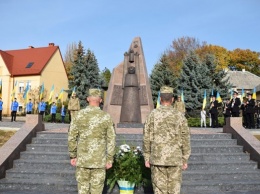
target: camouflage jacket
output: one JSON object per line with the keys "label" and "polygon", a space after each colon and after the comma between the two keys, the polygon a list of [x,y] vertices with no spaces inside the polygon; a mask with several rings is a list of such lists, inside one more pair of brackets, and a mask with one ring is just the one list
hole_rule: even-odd
{"label": "camouflage jacket", "polygon": [[74,120],[72,120],[68,137],[68,145],[69,153],[71,158],[77,158],[77,166],[87,168],[104,168],[107,163],[112,163],[115,152],[115,131],[113,123],[110,115],[99,109],[99,107],[88,106],[84,109],[80,110]]}
{"label": "camouflage jacket", "polygon": [[145,160],[151,162],[149,163],[154,165],[169,166],[177,166],[187,163],[189,157],[191,152],[190,143],[190,132],[187,123],[187,121],[183,114],[176,110],[171,106],[163,106],[161,105],[158,109],[154,109],[147,118],[144,128],[143,133],[143,149]]}
{"label": "camouflage jacket", "polygon": [[78,98],[72,99],[74,98],[70,98],[68,105],[68,110],[72,111],[76,111],[80,110],[80,103]]}
{"label": "camouflage jacket", "polygon": [[174,104],[174,108],[182,113],[185,113],[186,112],[185,108],[185,104],[181,101],[178,102],[177,100]]}

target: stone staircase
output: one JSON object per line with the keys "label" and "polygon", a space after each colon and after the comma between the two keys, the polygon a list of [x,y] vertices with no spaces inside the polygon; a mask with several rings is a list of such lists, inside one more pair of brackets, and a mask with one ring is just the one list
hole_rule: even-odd
{"label": "stone staircase", "polygon": [[[257,163],[249,160],[249,155],[243,152],[243,148],[237,145],[236,140],[232,139],[230,134],[216,133],[214,134],[192,134],[191,142],[192,148],[192,154],[189,161],[189,169],[183,173],[182,194],[219,194],[240,191],[260,191],[260,170],[257,169]],[[77,194],[77,184],[75,178],[75,168],[70,165],[67,146],[67,133],[57,133],[44,131],[37,133],[37,137],[33,139],[32,143],[27,145],[26,151],[22,152],[20,158],[14,162],[14,167],[6,172],[6,178],[0,180],[0,194],[5,194],[9,191],[20,191],[16,194],[34,193],[53,194]],[[142,146],[142,135],[134,134],[117,134],[117,145],[126,143],[132,146]],[[112,193],[118,193],[117,188]],[[143,191],[139,191],[135,193],[140,193]]]}

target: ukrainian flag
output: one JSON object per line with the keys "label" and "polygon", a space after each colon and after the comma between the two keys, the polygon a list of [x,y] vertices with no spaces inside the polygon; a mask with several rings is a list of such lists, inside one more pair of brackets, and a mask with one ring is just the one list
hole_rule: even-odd
{"label": "ukrainian flag", "polygon": [[27,82],[27,85],[23,95],[23,97],[25,101],[25,104],[28,100],[28,94],[30,89],[29,86],[29,82]]}
{"label": "ukrainian flag", "polygon": [[233,97],[233,89],[231,89],[230,94],[230,101]]}
{"label": "ukrainian flag", "polygon": [[12,97],[12,102],[14,100],[16,91],[17,81],[16,81],[11,95]]}
{"label": "ukrainian flag", "polygon": [[158,95],[156,107],[157,108],[161,107],[160,106],[160,92],[159,90]]}
{"label": "ukrainian flag", "polygon": [[51,90],[50,89],[49,101],[48,99],[49,104],[52,103],[52,97],[54,93],[54,85],[53,83]]}
{"label": "ukrainian flag", "polygon": [[60,101],[63,102],[63,97],[64,89],[62,88],[58,97],[58,100],[62,100]]}
{"label": "ukrainian flag", "polygon": [[252,99],[256,99],[256,87],[254,87],[253,92]]}
{"label": "ukrainian flag", "polygon": [[44,83],[43,83],[41,88],[40,95],[40,101],[43,97],[44,93]]}
{"label": "ukrainian flag", "polygon": [[216,100],[217,100],[219,104],[220,102],[221,104],[222,100],[220,96],[219,92],[217,92]]}
{"label": "ukrainian flag", "polygon": [[212,102],[212,96],[214,96],[214,93],[213,88],[211,92],[210,102]]}
{"label": "ukrainian flag", "polygon": [[243,101],[244,96],[245,98],[244,88],[242,88],[241,93],[241,101]]}
{"label": "ukrainian flag", "polygon": [[71,95],[76,94],[76,86],[74,86],[72,93],[73,94]]}
{"label": "ukrainian flag", "polygon": [[2,97],[2,80],[1,78],[0,85],[0,97]]}
{"label": "ukrainian flag", "polygon": [[204,92],[204,96],[203,103],[202,110],[204,110],[206,106],[206,89]]}
{"label": "ukrainian flag", "polygon": [[184,102],[184,96],[183,89],[182,87],[181,96],[181,101]]}

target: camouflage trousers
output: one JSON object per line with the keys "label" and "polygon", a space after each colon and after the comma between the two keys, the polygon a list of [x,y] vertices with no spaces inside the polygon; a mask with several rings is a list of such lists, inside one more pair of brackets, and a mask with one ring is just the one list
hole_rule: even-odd
{"label": "camouflage trousers", "polygon": [[71,119],[72,121],[78,113],[78,111],[70,111]]}
{"label": "camouflage trousers", "polygon": [[105,172],[106,174],[105,168],[85,168],[77,167],[76,172],[76,179],[78,183],[78,194],[101,194],[103,190],[105,178]]}
{"label": "camouflage trousers", "polygon": [[182,170],[181,166],[161,166],[151,165],[151,169],[152,181],[153,189],[155,194],[180,194],[181,185],[182,179]]}

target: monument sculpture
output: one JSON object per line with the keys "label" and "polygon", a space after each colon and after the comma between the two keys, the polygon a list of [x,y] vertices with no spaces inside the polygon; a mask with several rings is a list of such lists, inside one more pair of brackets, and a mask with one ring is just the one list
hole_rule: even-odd
{"label": "monument sculpture", "polygon": [[[135,56],[137,58],[139,55],[132,50],[130,50],[129,53],[124,54],[125,58],[124,63],[124,71],[122,87],[123,91],[123,95],[121,111],[120,118],[120,123],[141,123],[141,111],[139,93],[140,88],[139,83],[139,74],[137,73],[139,69],[138,61],[139,60],[134,60]],[[137,61],[137,63],[133,62]]]}
{"label": "monument sculpture", "polygon": [[153,109],[153,104],[150,85],[147,71],[145,61],[142,45],[140,37],[136,37],[132,42],[128,51],[129,52],[124,53],[124,61],[114,68],[112,73],[105,100],[103,110],[110,114],[117,129],[120,128],[142,128],[144,122],[147,116]]}

